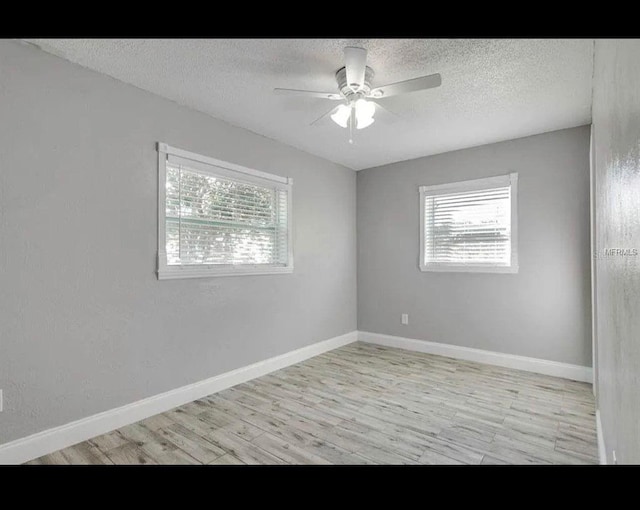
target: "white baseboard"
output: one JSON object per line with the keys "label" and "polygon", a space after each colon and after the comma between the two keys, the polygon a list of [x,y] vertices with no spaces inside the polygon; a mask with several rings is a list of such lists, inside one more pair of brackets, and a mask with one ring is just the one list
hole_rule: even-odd
{"label": "white baseboard", "polygon": [[596,412],[597,439],[599,458],[599,463],[602,465],[606,465],[607,463],[606,451],[602,427],[600,411],[599,408]]}
{"label": "white baseboard", "polygon": [[353,342],[357,341],[357,331],[349,333],[320,342],[228,372],[120,407],[93,415],[67,424],[50,429],[7,443],[0,445],[0,464],[20,464],[89,439],[198,399],[302,361]]}
{"label": "white baseboard", "polygon": [[534,358],[490,351],[447,344],[361,331],[358,331],[358,340],[363,342],[449,357],[527,371],[579,381],[593,383],[592,368],[588,367]]}

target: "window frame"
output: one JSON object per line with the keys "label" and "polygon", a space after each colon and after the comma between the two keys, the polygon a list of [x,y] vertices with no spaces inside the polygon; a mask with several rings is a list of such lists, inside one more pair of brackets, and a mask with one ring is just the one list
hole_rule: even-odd
{"label": "window frame", "polygon": [[[517,220],[518,202],[518,175],[515,171],[506,175],[496,176],[436,185],[419,186],[420,206],[420,242],[419,269],[424,272],[467,272],[490,273],[518,273],[519,269],[518,258],[518,224]],[[511,186],[510,196],[511,228],[511,259],[509,265],[498,265],[491,263],[482,264],[446,263],[425,263],[425,197],[440,194],[482,190],[500,187]]]}
{"label": "window frame", "polygon": [[[181,149],[159,142],[157,146],[158,156],[158,231],[157,276],[159,280],[229,276],[249,276],[283,274],[292,273],[294,268],[293,261],[293,178],[276,175],[245,167]],[[216,177],[236,179],[242,182],[265,185],[273,185],[287,190],[287,229],[288,257],[286,266],[280,266],[260,264],[237,264],[167,265],[166,249],[166,169],[169,154],[195,162],[194,168],[200,172],[209,174]]]}

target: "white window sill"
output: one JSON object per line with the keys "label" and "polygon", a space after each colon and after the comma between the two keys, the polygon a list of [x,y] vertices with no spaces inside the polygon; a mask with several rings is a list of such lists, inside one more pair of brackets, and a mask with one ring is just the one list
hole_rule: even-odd
{"label": "white window sill", "polygon": [[519,269],[518,265],[512,266],[494,266],[472,265],[460,265],[450,264],[444,265],[428,264],[426,265],[421,265],[419,269],[423,272],[467,272],[490,273],[518,273]]}
{"label": "white window sill", "polygon": [[159,280],[218,277],[231,276],[252,276],[263,275],[286,274],[293,273],[293,267],[281,267],[259,268],[254,267],[224,268],[210,268],[175,266],[176,267],[166,268],[158,271],[157,275]]}

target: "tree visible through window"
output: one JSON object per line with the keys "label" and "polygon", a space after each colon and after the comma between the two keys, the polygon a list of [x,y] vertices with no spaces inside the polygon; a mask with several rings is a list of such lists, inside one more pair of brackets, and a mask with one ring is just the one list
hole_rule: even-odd
{"label": "tree visible through window", "polygon": [[277,184],[272,185],[263,179],[243,179],[241,175],[231,177],[227,171],[216,176],[215,167],[206,172],[180,159],[169,157],[166,163],[165,198],[165,253],[167,268],[205,267],[238,270],[251,265],[251,272],[290,267],[289,232],[289,185]]}

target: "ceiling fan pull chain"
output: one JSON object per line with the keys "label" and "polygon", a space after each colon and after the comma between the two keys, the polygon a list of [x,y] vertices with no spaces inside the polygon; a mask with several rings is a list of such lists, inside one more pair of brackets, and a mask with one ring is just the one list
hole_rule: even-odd
{"label": "ceiling fan pull chain", "polygon": [[351,109],[349,120],[349,128],[350,132],[349,135],[349,143],[351,144],[355,143],[353,141],[353,134],[354,114],[354,109],[352,106]]}

